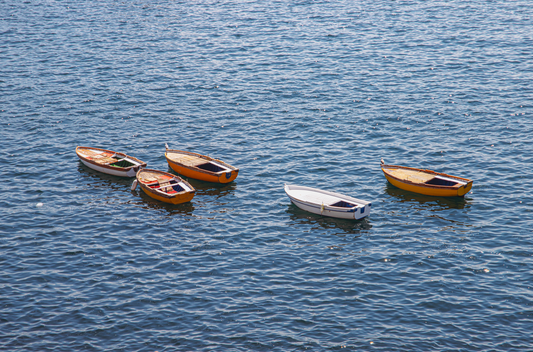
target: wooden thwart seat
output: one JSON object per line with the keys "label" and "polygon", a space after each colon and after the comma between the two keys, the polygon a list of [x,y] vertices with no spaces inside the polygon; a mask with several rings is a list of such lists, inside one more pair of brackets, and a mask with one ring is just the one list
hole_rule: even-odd
{"label": "wooden thwart seat", "polygon": [[159,174],[150,172],[143,172],[140,177],[140,181],[144,183],[157,182],[160,184],[169,183],[172,179],[170,178],[162,177]]}
{"label": "wooden thwart seat", "polygon": [[114,158],[106,156],[101,156],[103,157],[94,157],[90,159],[99,164],[106,165],[112,164],[117,162],[118,160]]}
{"label": "wooden thwart seat", "polygon": [[83,148],[79,150],[79,154],[83,156],[88,158],[100,156],[105,156],[106,154],[106,152],[97,150],[93,150]]}
{"label": "wooden thwart seat", "polygon": [[209,161],[208,160],[195,156],[191,155],[181,154],[168,153],[167,156],[169,159],[177,163],[192,167],[196,167],[199,165],[204,164]]}
{"label": "wooden thwart seat", "polygon": [[434,178],[435,176],[430,174],[414,170],[396,169],[388,169],[388,172],[393,176],[397,178],[409,181],[415,183],[424,183]]}
{"label": "wooden thwart seat", "polygon": [[91,150],[87,149],[80,150],[80,154],[84,157],[98,164],[105,165],[107,165],[121,161],[114,158],[115,155],[111,155],[110,153],[98,151]]}

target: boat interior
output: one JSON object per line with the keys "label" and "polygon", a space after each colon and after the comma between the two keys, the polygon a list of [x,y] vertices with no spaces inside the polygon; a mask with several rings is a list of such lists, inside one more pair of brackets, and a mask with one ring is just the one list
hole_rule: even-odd
{"label": "boat interior", "polygon": [[217,173],[223,171],[231,171],[230,169],[223,165],[216,163],[212,161],[206,161],[206,159],[201,158],[197,156],[177,153],[167,152],[167,157],[174,162],[182,164],[187,166],[196,167],[208,171]]}
{"label": "boat interior", "polygon": [[330,204],[330,206],[339,207],[348,208],[352,208],[358,205],[356,204],[351,203],[341,200],[333,204]]}
{"label": "boat interior", "polygon": [[158,190],[165,193],[169,194],[173,194],[185,191],[185,190],[176,180],[172,179],[173,180],[163,182],[161,183],[158,181],[153,181],[145,184],[149,187],[154,190]]}
{"label": "boat interior", "polygon": [[[347,202],[343,200],[341,200],[331,205],[329,205],[335,207],[350,208],[357,207],[358,205],[358,204]],[[364,206],[360,208],[360,212],[363,213],[365,212],[366,206]],[[370,206],[371,206],[371,204],[367,204]]]}
{"label": "boat interior", "polygon": [[421,171],[404,169],[391,168],[387,170],[392,176],[415,183],[431,185],[444,186],[454,186],[458,184],[466,184],[466,182],[455,179],[448,177],[437,175],[432,174]]}
{"label": "boat interior", "polygon": [[229,169],[220,166],[216,164],[211,162],[209,162],[199,165],[196,166],[199,168],[208,171],[215,172],[215,173],[223,171],[229,171]]}
{"label": "boat interior", "polygon": [[153,190],[158,191],[169,194],[173,194],[185,191],[187,190],[179,184],[178,180],[165,176],[159,174],[154,172],[148,171],[143,171],[138,178],[139,182],[147,186]]}
{"label": "boat interior", "polygon": [[135,165],[136,164],[132,163],[126,159],[120,159],[116,157],[115,158],[117,161],[113,163],[109,164],[109,166],[124,168],[127,168]]}
{"label": "boat interior", "polygon": [[458,184],[460,182],[451,179],[440,177],[437,176],[425,182],[425,184],[443,186],[454,186]]}
{"label": "boat interior", "polygon": [[124,155],[113,154],[108,152],[88,149],[83,149],[80,154],[96,163],[103,165],[107,165],[115,167],[124,168],[130,167],[135,165],[135,164],[126,159]]}

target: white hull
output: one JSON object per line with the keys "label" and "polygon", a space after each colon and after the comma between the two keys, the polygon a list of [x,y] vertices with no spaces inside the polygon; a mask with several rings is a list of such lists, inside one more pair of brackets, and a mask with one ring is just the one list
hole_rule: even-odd
{"label": "white hull", "polygon": [[[292,203],[301,209],[318,215],[346,219],[362,219],[370,214],[371,206],[370,202],[365,201],[337,193],[324,191],[308,187],[289,185],[285,185],[285,191],[289,197]],[[343,206],[333,206],[339,202],[349,203]]]}
{"label": "white hull", "polygon": [[[136,174],[139,169],[140,168],[136,167],[132,168],[127,171],[119,170],[121,169],[114,170],[107,168],[102,167],[85,161],[86,160],[80,159],[84,165],[85,165],[90,168],[103,173],[110,174],[115,176],[126,177],[135,177]],[[128,159],[125,159],[133,163],[137,164],[139,164],[135,162]]]}

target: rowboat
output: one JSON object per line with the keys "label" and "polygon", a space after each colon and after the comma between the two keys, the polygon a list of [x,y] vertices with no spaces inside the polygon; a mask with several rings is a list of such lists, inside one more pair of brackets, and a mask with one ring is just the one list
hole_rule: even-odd
{"label": "rowboat", "polygon": [[137,172],[136,177],[132,185],[132,190],[136,189],[137,183],[140,184],[142,190],[149,196],[160,201],[173,204],[179,204],[191,201],[195,194],[195,190],[188,182],[177,176],[166,172],[150,169],[142,169]]}
{"label": "rowboat", "polygon": [[89,147],[77,146],[76,148],[76,152],[81,162],[91,169],[108,174],[124,177],[134,177],[139,169],[145,168],[147,164],[136,158],[127,155],[123,153],[116,152],[109,150]]}
{"label": "rowboat", "polygon": [[473,184],[472,180],[433,171],[394,165],[385,165],[382,160],[381,168],[387,180],[393,185],[401,189],[426,195],[447,197],[456,196],[463,196],[471,190]]}
{"label": "rowboat", "polygon": [[371,203],[366,201],[351,197],[341,194],[303,186],[291,185],[286,184],[284,189],[293,204],[301,209],[312,213],[336,218],[349,219],[362,219],[370,214],[371,207]]}
{"label": "rowboat", "polygon": [[203,155],[191,152],[169,149],[167,144],[165,154],[169,167],[181,175],[191,178],[204,181],[219,183],[228,183],[234,181],[238,174],[239,169],[232,166],[222,161]]}

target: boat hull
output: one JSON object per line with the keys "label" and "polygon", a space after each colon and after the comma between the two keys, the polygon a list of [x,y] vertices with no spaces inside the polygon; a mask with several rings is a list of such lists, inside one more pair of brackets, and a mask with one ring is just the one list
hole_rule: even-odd
{"label": "boat hull", "polygon": [[[138,159],[125,154],[99,148],[83,147],[77,146],[76,152],[81,162],[88,167],[96,171],[120,177],[135,177],[138,171],[146,166],[147,164]],[[91,157],[86,153],[90,153],[98,155],[108,155],[106,156],[114,155],[121,158],[121,161],[125,161],[132,165],[129,167],[117,167],[107,164],[99,163],[91,159]]]}
{"label": "boat hull", "polygon": [[[470,191],[473,185],[473,181],[468,179],[458,177],[436,172],[429,170],[424,170],[393,165],[382,165],[382,170],[386,179],[394,186],[407,191],[430,196],[447,197],[462,197]],[[391,167],[392,168],[407,170],[414,170],[414,171],[426,174],[430,177],[440,177],[459,182],[453,186],[439,186],[413,182],[393,176],[390,172]]]}
{"label": "boat hull", "polygon": [[96,171],[116,176],[123,177],[135,177],[136,174],[138,170],[137,168],[132,168],[126,171],[121,171],[123,170],[117,169],[115,170],[103,167],[93,163],[88,162],[82,159],[80,159],[81,162],[88,167]]}
{"label": "boat hull", "polygon": [[[337,193],[324,191],[308,187],[285,185],[285,191],[289,198],[294,205],[303,210],[315,214],[330,217],[345,219],[358,220],[368,216],[371,210],[371,203]],[[316,195],[314,201],[305,200],[301,197],[295,196],[295,193],[291,187],[295,187],[299,190],[307,192],[314,192]],[[324,204],[324,202],[328,203],[340,201],[340,200],[353,203],[356,206],[348,208],[344,208],[333,206],[329,204]]]}
{"label": "boat hull", "polygon": [[181,195],[180,195],[173,197],[165,197],[154,192],[146,186],[142,184],[141,185],[141,189],[150,197],[159,201],[171,204],[180,204],[184,203],[189,202],[194,198],[194,193],[188,193]]}
{"label": "boat hull", "polygon": [[339,211],[326,209],[322,209],[321,205],[311,204],[299,201],[299,200],[289,197],[292,203],[299,208],[305,211],[315,214],[330,217],[345,219],[353,219],[358,220],[364,218],[370,214],[370,207],[366,207],[361,210],[353,212],[347,211]]}
{"label": "boat hull", "polygon": [[[165,154],[169,167],[177,173],[186,177],[203,181],[223,184],[232,182],[238,177],[239,169],[221,161],[200,154],[175,150],[168,150]],[[221,166],[221,167],[226,169],[221,172],[213,172],[196,167],[188,165],[172,160],[170,154],[175,153],[191,156],[197,159],[201,159],[207,163],[211,162]]]}

